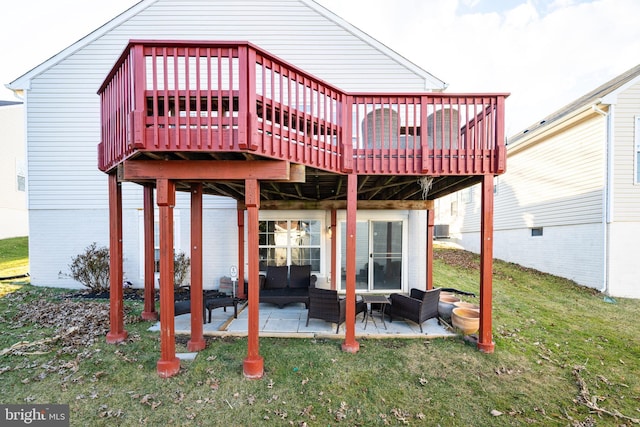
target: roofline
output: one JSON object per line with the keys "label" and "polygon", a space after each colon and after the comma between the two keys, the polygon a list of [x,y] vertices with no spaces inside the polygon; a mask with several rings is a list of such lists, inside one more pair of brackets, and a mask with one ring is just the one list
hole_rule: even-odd
{"label": "roofline", "polygon": [[[68,57],[88,44],[102,36],[130,18],[158,1],[159,0],[142,0],[74,43],[6,85],[6,88],[17,93],[23,90],[30,90],[31,80],[55,64]],[[377,40],[346,21],[313,0],[298,0],[378,50],[414,73],[424,78],[425,90],[431,90],[442,91],[446,89],[447,84]]]}
{"label": "roofline", "polygon": [[639,64],[579,97],[561,108],[553,112],[537,122],[532,124],[508,138],[507,149],[509,152],[509,141],[512,141],[511,146],[517,146],[531,139],[531,135],[537,135],[546,132],[546,129],[555,128],[570,119],[584,109],[589,109],[594,105],[611,105],[617,103],[617,95],[640,81],[640,64]]}
{"label": "roofline", "polygon": [[588,117],[600,114],[596,111],[598,105],[609,105],[602,103],[601,98],[594,101],[586,103],[579,107],[572,110],[567,114],[561,118],[549,123],[549,126],[538,127],[519,139],[514,143],[506,145],[507,155],[514,154],[524,149],[542,139],[559,132],[564,128],[572,125]]}
{"label": "roofline", "polygon": [[392,49],[379,41],[365,32],[356,27],[318,3],[314,0],[299,0],[315,10],[322,15],[331,20],[352,34],[388,56],[390,58],[411,71],[417,75],[421,76],[425,81],[425,90],[433,90],[444,91],[448,86],[448,84],[409,60]]}
{"label": "roofline", "polygon": [[27,90],[31,89],[31,80],[52,66],[73,54],[91,42],[99,38],[136,14],[145,9],[159,0],[142,0],[137,3],[80,39],[69,46],[43,62],[8,84],[5,87],[17,93],[22,90]]}

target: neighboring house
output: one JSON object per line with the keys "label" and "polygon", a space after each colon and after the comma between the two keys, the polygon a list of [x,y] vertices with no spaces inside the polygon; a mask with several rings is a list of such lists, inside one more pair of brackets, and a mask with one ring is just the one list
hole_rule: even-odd
{"label": "neighboring house", "polygon": [[[611,296],[640,298],[640,264],[637,259],[640,248],[640,64],[509,138],[507,147],[508,171],[495,180],[494,257],[570,279],[581,285],[596,289]],[[471,251],[479,251],[477,218],[478,214],[478,188],[471,187],[436,201],[436,224],[441,222],[450,225],[452,239]]]}
{"label": "neighboring house", "polygon": [[24,110],[22,102],[4,101],[0,100],[0,151],[2,155],[0,159],[0,239],[29,235],[26,187],[27,183],[27,170],[25,158],[26,153],[24,131]]}

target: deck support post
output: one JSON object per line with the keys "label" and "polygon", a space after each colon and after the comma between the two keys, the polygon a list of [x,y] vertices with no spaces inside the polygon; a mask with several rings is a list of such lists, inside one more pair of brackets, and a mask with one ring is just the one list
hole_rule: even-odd
{"label": "deck support post", "polygon": [[143,189],[144,245],[144,308],[141,314],[142,319],[147,320],[154,321],[158,319],[158,314],[155,309],[155,263],[154,230],[154,187],[150,184],[144,184]]}
{"label": "deck support post", "polygon": [[263,377],[264,371],[264,362],[259,353],[259,207],[260,189],[258,179],[247,179],[245,182],[245,203],[248,213],[248,321],[248,349],[247,356],[243,363],[243,372],[245,377],[251,379],[258,379]]}
{"label": "deck support post", "polygon": [[157,203],[159,207],[160,247],[160,338],[161,354],[160,359],[157,363],[157,371],[160,376],[166,378],[177,374],[180,368],[180,360],[176,357],[175,348],[174,289],[174,239],[173,232],[174,224],[173,209],[175,205],[175,182],[167,179],[158,179],[156,184],[157,192]]}
{"label": "deck support post", "polygon": [[345,339],[342,345],[342,350],[346,352],[355,353],[359,351],[359,344],[355,338],[355,292],[356,264],[355,260],[356,252],[356,226],[357,204],[357,196],[358,176],[354,173],[348,174],[347,195],[347,219],[346,224],[347,228],[346,245],[346,304]]}
{"label": "deck support post", "polygon": [[244,215],[245,213],[244,209],[239,206],[237,210],[238,239],[238,280],[237,285],[238,287],[236,295],[241,299],[246,299],[244,283],[245,274],[244,247],[245,240],[244,235],[245,231],[244,224]]}
{"label": "deck support post", "polygon": [[110,329],[106,336],[107,343],[116,343],[124,341],[128,335],[124,328],[123,284],[123,257],[122,234],[122,195],[121,184],[118,180],[116,172],[108,175],[109,199],[110,245],[109,249],[110,259],[109,279],[110,287]]}
{"label": "deck support post", "polygon": [[495,346],[492,337],[492,293],[493,237],[494,197],[494,179],[492,175],[484,175],[481,188],[482,193],[481,200],[481,250],[480,279],[480,315],[479,334],[477,346],[480,351],[487,353],[493,353]]}
{"label": "deck support post", "polygon": [[330,212],[330,227],[331,249],[331,258],[330,263],[331,273],[330,277],[331,283],[331,289],[335,290],[337,287],[337,251],[336,253],[337,247],[336,229],[337,221],[337,210],[333,208]]}
{"label": "deck support post", "polygon": [[433,263],[434,253],[433,249],[434,233],[434,221],[435,213],[434,209],[429,209],[426,211],[427,215],[427,230],[426,253],[426,289],[429,290],[433,289]]}
{"label": "deck support post", "polygon": [[203,312],[204,310],[202,274],[203,274],[202,235],[203,223],[202,219],[203,209],[203,183],[191,183],[191,252],[190,256],[191,260],[191,272],[190,295],[191,304],[190,308],[191,316],[191,337],[187,344],[187,349],[192,352],[204,349],[206,345],[203,335]]}

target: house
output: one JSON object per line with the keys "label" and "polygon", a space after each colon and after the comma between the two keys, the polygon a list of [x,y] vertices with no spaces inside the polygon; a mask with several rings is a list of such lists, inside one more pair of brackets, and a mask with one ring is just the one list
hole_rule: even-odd
{"label": "house", "polygon": [[[495,180],[494,254],[497,258],[570,279],[581,285],[592,288],[611,296],[640,298],[640,265],[637,261],[640,238],[640,64],[605,83],[508,139],[507,151],[509,171]],[[478,251],[478,227],[474,222],[478,216],[478,189],[471,187],[436,202],[436,211],[441,210],[442,217],[435,220],[450,225],[452,239],[471,251]]]}
{"label": "house", "polygon": [[3,154],[0,158],[0,239],[29,235],[26,188],[26,167],[25,156],[23,106],[22,102],[6,101],[0,101],[0,149]]}
{"label": "house", "polygon": [[[481,181],[485,190],[482,220],[484,231],[479,350],[491,352],[491,237],[493,176],[504,171],[504,94],[468,95],[443,94],[446,84],[311,0],[278,0],[258,2],[201,0],[180,4],[166,0],[144,0],[9,85],[26,99],[29,171],[31,277],[34,285],[78,286],[63,273],[70,259],[93,241],[111,247],[111,329],[106,340],[117,343],[126,337],[122,316],[122,281],[127,280],[151,293],[160,275],[160,312],[173,312],[172,252],[181,250],[191,254],[192,309],[201,288],[217,287],[219,278],[237,267],[240,284],[247,275],[250,318],[245,376],[262,377],[262,362],[257,350],[257,284],[259,267],[269,264],[311,264],[319,286],[345,291],[348,303],[358,293],[401,292],[433,286],[430,265],[433,199]],[[172,316],[162,316],[160,375],[169,376],[177,372]],[[346,326],[345,351],[357,351],[352,315]],[[190,349],[203,348],[202,326],[193,321]],[[153,300],[146,300],[144,316],[154,316]]]}

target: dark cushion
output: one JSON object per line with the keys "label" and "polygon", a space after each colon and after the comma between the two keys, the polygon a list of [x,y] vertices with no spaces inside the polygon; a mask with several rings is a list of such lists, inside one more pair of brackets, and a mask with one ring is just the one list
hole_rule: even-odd
{"label": "dark cushion", "polygon": [[263,289],[274,289],[285,288],[287,285],[288,266],[268,266],[266,272],[266,276],[264,284]]}
{"label": "dark cushion", "polygon": [[289,286],[292,288],[308,288],[310,285],[311,269],[311,265],[290,265],[290,281]]}

